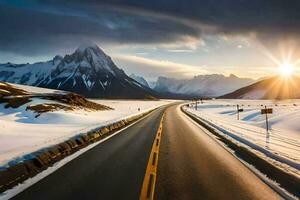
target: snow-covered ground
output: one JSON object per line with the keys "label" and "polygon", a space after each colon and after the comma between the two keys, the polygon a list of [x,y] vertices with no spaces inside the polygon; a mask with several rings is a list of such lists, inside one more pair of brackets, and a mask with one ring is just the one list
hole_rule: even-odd
{"label": "snow-covered ground", "polygon": [[17,84],[9,83],[11,85],[18,88],[22,89],[26,91],[30,91],[32,93],[46,94],[51,93],[49,94],[54,93],[66,93],[65,91],[61,90],[56,90],[45,88],[37,87],[26,85]]}
{"label": "snow-covered ground", "polygon": [[[172,102],[167,100],[152,101],[107,100],[92,100],[92,101],[114,108],[114,110],[110,110],[91,112],[85,110],[67,111],[61,110],[42,114],[37,118],[35,118],[36,114],[29,110],[25,110],[27,105],[35,103],[47,102],[47,100],[43,100],[37,99],[16,109],[11,108],[5,109],[3,104],[0,104],[0,166],[4,166],[9,161],[18,159],[21,156],[37,150],[63,141],[77,134],[83,133],[95,128],[103,126],[120,120],[149,110]],[[27,91],[31,91],[29,86],[25,86]],[[48,90],[44,92],[50,93],[55,91]]]}
{"label": "snow-covered ground", "polygon": [[[198,105],[197,111],[194,107],[187,108],[187,110],[203,119],[218,130],[227,135],[232,139],[239,142],[248,147],[260,152],[277,161],[282,162],[297,169],[296,170],[291,168],[290,170],[299,174],[300,170],[300,100],[271,101],[269,100],[210,100]],[[269,108],[273,108],[273,114],[268,114],[270,130],[268,135],[266,133],[266,128],[265,115],[261,115],[261,110],[265,105]],[[240,113],[240,120],[237,120],[237,103],[244,111]]]}

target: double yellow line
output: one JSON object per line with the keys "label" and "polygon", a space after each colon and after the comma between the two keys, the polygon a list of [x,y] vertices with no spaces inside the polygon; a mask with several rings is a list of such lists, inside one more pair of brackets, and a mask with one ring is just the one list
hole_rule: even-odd
{"label": "double yellow line", "polygon": [[162,116],[159,127],[157,131],[156,136],[154,142],[152,146],[151,152],[147,166],[145,176],[143,181],[142,188],[140,195],[140,200],[153,200],[154,196],[155,185],[156,179],[156,174],[158,162],[159,149],[161,140],[162,129],[163,119],[164,121],[165,112]]}

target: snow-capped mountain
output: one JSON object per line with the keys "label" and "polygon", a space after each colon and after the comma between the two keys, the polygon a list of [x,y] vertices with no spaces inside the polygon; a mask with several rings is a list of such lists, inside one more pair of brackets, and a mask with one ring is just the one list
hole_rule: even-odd
{"label": "snow-capped mountain", "polygon": [[300,98],[300,78],[295,76],[288,78],[277,76],[261,80],[253,84],[239,89],[233,92],[220,97],[220,98],[231,99],[296,99]]}
{"label": "snow-capped mountain", "polygon": [[108,55],[107,55],[95,44],[81,45],[73,54],[62,57],[60,56],[56,56],[50,61],[31,64],[14,64],[10,63],[4,64],[0,64],[0,81],[36,86],[54,89],[58,89],[75,92],[83,95],[87,97],[121,98],[151,98],[155,95],[153,91],[126,75],[124,71],[116,66]]}
{"label": "snow-capped mountain", "polygon": [[157,81],[148,81],[148,84],[151,89],[154,89],[156,85]]}
{"label": "snow-capped mountain", "polygon": [[191,79],[179,79],[163,77],[159,77],[154,88],[157,91],[163,93],[186,95],[190,97],[194,96],[201,97],[215,97],[226,94],[240,88],[254,83],[254,80],[246,78],[240,78],[236,76],[231,74],[231,75],[227,77],[223,75],[219,74],[212,74],[210,75],[200,75],[196,76]]}
{"label": "snow-capped mountain", "polygon": [[150,87],[147,81],[141,76],[136,75],[132,73],[130,76],[130,77],[143,85],[149,88],[150,88]]}

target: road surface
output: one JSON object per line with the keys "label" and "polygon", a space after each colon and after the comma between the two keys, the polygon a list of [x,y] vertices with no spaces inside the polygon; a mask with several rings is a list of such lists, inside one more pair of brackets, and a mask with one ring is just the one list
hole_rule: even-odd
{"label": "road surface", "polygon": [[155,193],[155,199],[203,199],[207,200],[212,199],[237,199],[241,200],[252,199],[257,199],[264,200],[279,199],[278,195],[276,194],[231,154],[227,151],[218,143],[200,129],[198,125],[189,118],[183,114],[178,106],[171,106],[166,113],[163,127],[162,142],[160,148],[156,188]]}
{"label": "road surface", "polygon": [[156,199],[266,199],[270,200],[279,198],[275,193],[235,158],[217,143],[209,137],[185,115],[180,111],[178,105],[163,107],[158,109],[145,118],[106,141],[96,146],[65,165],[53,173],[14,197],[14,199],[41,199],[45,200],[50,199],[123,199],[139,199],[141,189],[150,153],[162,115],[166,111],[158,162],[157,175],[154,197]]}

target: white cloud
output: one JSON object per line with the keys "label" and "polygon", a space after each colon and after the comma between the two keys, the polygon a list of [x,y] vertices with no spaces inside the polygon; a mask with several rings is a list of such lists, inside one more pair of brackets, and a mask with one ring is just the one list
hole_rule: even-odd
{"label": "white cloud", "polygon": [[177,63],[165,60],[159,60],[151,59],[143,57],[128,55],[114,55],[113,58],[116,63],[120,68],[124,69],[126,73],[130,74],[131,73],[135,73],[143,76],[151,80],[155,80],[159,76],[165,76],[177,78],[190,78],[196,75],[203,74],[207,74],[208,72],[200,66],[189,65],[180,63]]}
{"label": "white cloud", "polygon": [[156,46],[170,50],[185,49],[192,51],[193,51],[199,48],[200,47],[205,47],[206,45],[205,41],[202,38],[198,37],[193,37],[185,35],[186,36],[182,36],[176,41],[174,41],[170,43],[163,43]]}

